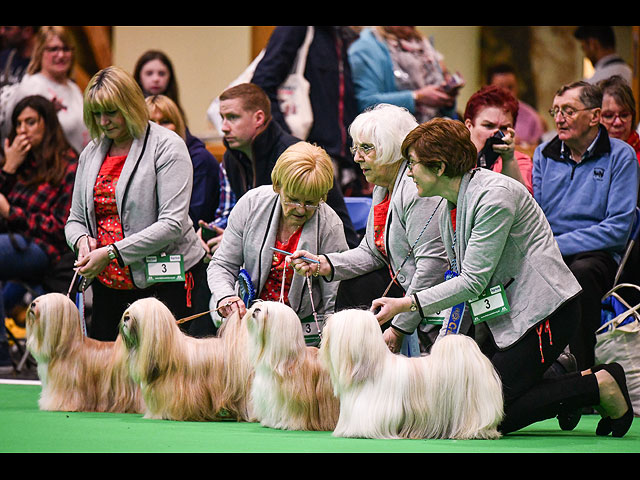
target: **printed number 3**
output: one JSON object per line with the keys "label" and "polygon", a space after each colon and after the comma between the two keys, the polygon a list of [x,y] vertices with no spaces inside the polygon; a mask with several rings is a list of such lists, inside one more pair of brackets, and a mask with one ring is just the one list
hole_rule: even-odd
{"label": "printed number 3", "polygon": [[162,273],[166,273],[167,272],[167,268],[166,264],[163,263],[162,266]]}
{"label": "printed number 3", "polygon": [[486,299],[484,300],[486,309],[490,309],[491,307],[490,303],[488,299]]}

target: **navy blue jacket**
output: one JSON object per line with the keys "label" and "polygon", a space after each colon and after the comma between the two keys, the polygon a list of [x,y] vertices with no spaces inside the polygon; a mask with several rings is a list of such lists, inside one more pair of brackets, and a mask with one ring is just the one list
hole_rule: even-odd
{"label": "navy blue jacket", "polygon": [[[310,82],[310,99],[314,116],[314,122],[307,140],[324,148],[330,156],[340,160],[352,160],[349,150],[350,142],[348,127],[358,113],[347,50],[350,38],[346,38],[336,26],[316,26],[313,40],[310,45],[304,76]],[[305,38],[307,26],[279,26],[274,29],[267,45],[264,56],[257,66],[251,82],[260,86],[270,98],[272,103],[272,116],[288,133],[289,131],[277,101],[277,90],[291,72],[297,53]],[[343,110],[339,108],[341,69],[344,83],[343,98]],[[341,48],[337,48],[337,40]]]}

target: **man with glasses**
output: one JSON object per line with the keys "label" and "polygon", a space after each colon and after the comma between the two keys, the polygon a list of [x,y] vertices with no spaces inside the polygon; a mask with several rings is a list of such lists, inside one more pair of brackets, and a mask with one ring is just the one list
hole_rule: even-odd
{"label": "man with glasses", "polygon": [[555,95],[550,113],[557,129],[557,136],[538,147],[534,154],[533,182],[534,196],[546,215],[565,261],[582,286],[583,291],[581,295],[582,321],[568,347],[576,358],[579,370],[584,370],[594,365],[595,330],[600,326],[601,298],[612,286],[618,264],[628,239],[634,217],[638,188],[638,162],[632,148],[623,141],[610,137],[601,122],[602,92],[598,86],[581,81],[561,87]]}
{"label": "man with glasses", "polygon": [[[272,117],[270,99],[262,88],[252,83],[244,83],[229,88],[220,95],[220,113],[222,120],[223,143],[226,148],[223,160],[231,188],[237,201],[250,190],[259,186],[271,184],[271,172],[279,156],[291,145],[301,140],[286,132]],[[346,238],[350,247],[356,246],[359,240],[350,218],[341,192],[335,181],[327,196],[327,204],[334,209],[343,222]],[[221,241],[221,235],[206,242],[210,251],[215,250]],[[221,230],[217,229],[217,233],[222,234]]]}

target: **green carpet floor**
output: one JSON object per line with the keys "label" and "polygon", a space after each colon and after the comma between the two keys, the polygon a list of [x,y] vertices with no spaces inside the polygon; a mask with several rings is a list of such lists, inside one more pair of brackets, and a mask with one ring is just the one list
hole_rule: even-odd
{"label": "green carpet floor", "polygon": [[640,418],[636,418],[630,432],[623,438],[599,437],[594,434],[599,415],[585,415],[575,430],[566,433],[560,430],[555,419],[541,422],[497,440],[456,441],[452,440],[384,440],[335,438],[328,432],[279,431],[263,427],[255,423],[224,422],[220,423],[177,422],[145,419],[139,414],[76,413],[39,411],[37,404],[40,389],[39,385],[0,384],[0,453],[640,453]]}

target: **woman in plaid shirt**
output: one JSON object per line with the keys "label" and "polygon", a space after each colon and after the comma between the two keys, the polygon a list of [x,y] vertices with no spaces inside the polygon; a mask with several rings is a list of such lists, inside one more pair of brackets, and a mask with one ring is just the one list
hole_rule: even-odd
{"label": "woman in plaid shirt", "polygon": [[[0,173],[0,283],[9,280],[34,280],[42,277],[50,267],[56,263],[67,249],[64,233],[64,227],[70,208],[72,192],[77,165],[77,155],[68,143],[59,123],[54,105],[43,97],[35,95],[23,98],[13,110],[11,131],[3,146],[4,156]],[[3,355],[6,339],[4,331],[0,335],[0,365],[8,365],[8,357]],[[0,319],[4,319],[4,301],[0,290]]]}

